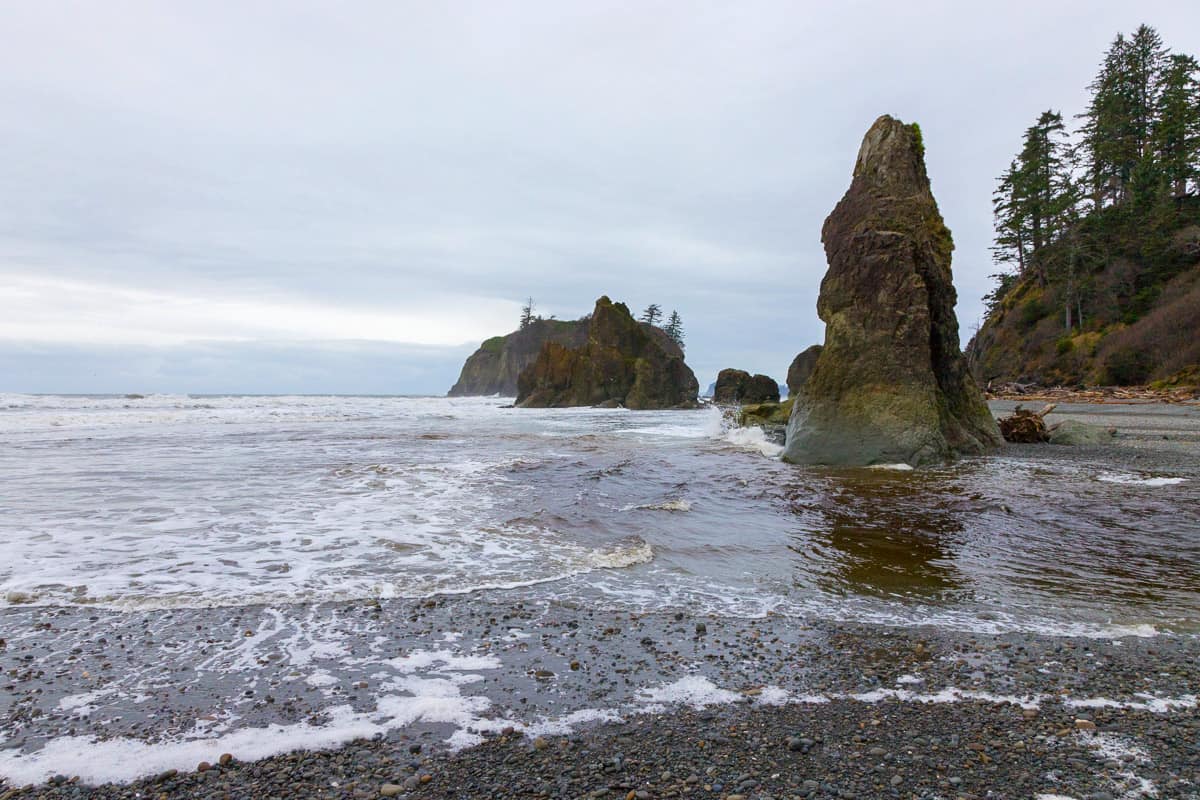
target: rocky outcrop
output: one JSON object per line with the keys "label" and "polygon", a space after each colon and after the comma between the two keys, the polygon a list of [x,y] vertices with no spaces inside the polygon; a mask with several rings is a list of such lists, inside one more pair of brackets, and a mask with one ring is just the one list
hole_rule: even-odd
{"label": "rocky outcrop", "polygon": [[555,407],[603,405],[620,405],[632,409],[658,409],[696,406],[699,385],[693,373],[684,362],[682,350],[660,329],[634,320],[626,306],[601,296],[586,324],[586,334],[581,345],[573,346],[547,340],[534,362],[519,374],[517,404],[523,407]]}
{"label": "rocky outcrop", "polygon": [[714,386],[713,401],[720,404],[754,404],[780,401],[779,385],[769,376],[759,374],[752,375],[743,370],[729,368],[721,370]]}
{"label": "rocky outcrop", "polygon": [[579,347],[587,341],[587,321],[567,321],[536,319],[523,328],[507,335],[494,337],[485,341],[465,362],[458,380],[449,392],[449,396],[495,395],[512,396],[517,395],[517,380],[520,373],[535,361],[546,342],[554,342],[570,347]]}
{"label": "rocky outcrop", "polygon": [[790,397],[794,397],[803,387],[811,374],[822,349],[822,345],[812,345],[797,355],[789,367],[787,375],[787,386]]}
{"label": "rocky outcrop", "polygon": [[714,402],[724,404],[735,404],[739,402],[740,398],[751,378],[750,374],[746,371],[732,368],[727,368],[720,371],[713,389],[712,398]]}
{"label": "rocky outcrop", "polygon": [[825,344],[808,379],[797,396],[788,428],[784,459],[796,463],[859,465],[900,462],[917,465],[989,450],[1002,442],[999,431],[960,351],[950,264],[953,244],[931,193],[919,128],[884,115],[873,124],[861,144],[850,188],[824,223],[822,237],[829,265],[818,299],[818,315],[826,323]]}

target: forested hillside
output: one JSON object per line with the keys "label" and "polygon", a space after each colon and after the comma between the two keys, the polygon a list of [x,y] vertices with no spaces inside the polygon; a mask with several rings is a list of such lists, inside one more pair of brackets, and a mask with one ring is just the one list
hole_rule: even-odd
{"label": "forested hillside", "polygon": [[1200,383],[1200,66],[1192,55],[1168,52],[1155,29],[1143,26],[1130,36],[1117,35],[1091,85],[1089,106],[1073,120],[1048,109],[1025,132],[1019,153],[999,178],[995,195],[995,262],[1002,267],[996,288],[985,298],[988,317],[967,348],[972,368],[981,383],[1014,381],[1047,384],[1140,384],[1154,381]]}

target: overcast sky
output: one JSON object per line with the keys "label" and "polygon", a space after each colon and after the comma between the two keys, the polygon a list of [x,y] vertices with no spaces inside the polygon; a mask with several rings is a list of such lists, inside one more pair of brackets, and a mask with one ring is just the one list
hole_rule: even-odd
{"label": "overcast sky", "polygon": [[444,393],[479,340],[514,329],[523,297],[533,295],[542,314],[574,319],[605,293],[637,310],[653,302],[680,312],[687,330],[688,360],[704,386],[726,365],[783,377],[793,355],[824,336],[814,306],[825,263],[818,235],[823,220],[846,189],[861,135],[882,112],[921,123],[935,195],[956,241],[954,268],[964,342],[981,315],[980,296],[990,287],[991,190],[1027,127],[1044,108],[1082,111],[1088,84],[1115,33],[1151,23],[1176,51],[1200,53],[1200,2],[955,2],[719,3],[479,2],[27,2],[0,7],[0,392],[323,392]]}

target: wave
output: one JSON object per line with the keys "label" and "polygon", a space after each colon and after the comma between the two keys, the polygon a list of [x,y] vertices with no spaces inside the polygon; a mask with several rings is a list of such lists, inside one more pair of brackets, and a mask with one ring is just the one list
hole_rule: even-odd
{"label": "wave", "polygon": [[1155,477],[1148,477],[1123,473],[1102,473],[1095,478],[1100,482],[1151,487],[1160,487],[1180,484],[1185,482],[1186,478],[1161,476]]}

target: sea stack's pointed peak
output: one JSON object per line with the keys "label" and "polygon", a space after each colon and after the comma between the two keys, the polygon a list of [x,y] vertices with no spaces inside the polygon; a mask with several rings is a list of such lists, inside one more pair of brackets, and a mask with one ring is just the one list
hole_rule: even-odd
{"label": "sea stack's pointed peak", "polygon": [[906,124],[889,115],[883,115],[876,120],[863,138],[856,161],[853,176],[882,186],[900,183],[924,183],[927,188],[928,180],[925,169],[923,140],[919,126],[915,123]]}
{"label": "sea stack's pointed peak", "polygon": [[981,393],[969,375],[960,350],[951,269],[952,239],[930,190],[919,129],[886,115],[877,119],[863,139],[850,187],[823,225],[822,238],[829,265],[818,299],[818,314],[826,324],[825,343],[797,397],[789,425],[784,459],[792,462],[856,465],[903,462],[916,465],[988,450],[1000,443],[999,432]]}

